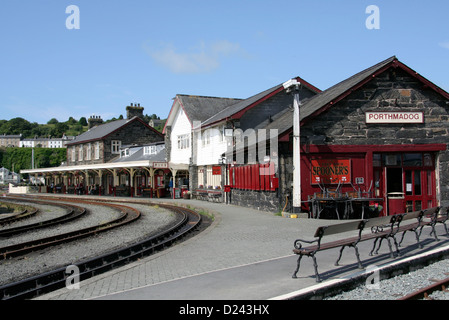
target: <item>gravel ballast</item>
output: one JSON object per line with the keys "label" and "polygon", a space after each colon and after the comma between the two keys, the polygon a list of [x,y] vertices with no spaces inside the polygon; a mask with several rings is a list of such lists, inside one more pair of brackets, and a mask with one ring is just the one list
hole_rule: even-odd
{"label": "gravel ballast", "polygon": [[[41,273],[72,264],[79,261],[88,259],[129,244],[135,243],[158,233],[168,226],[177,222],[179,217],[171,211],[157,206],[134,204],[128,203],[127,206],[133,207],[141,212],[141,217],[136,221],[124,226],[108,231],[100,233],[95,236],[52,247],[20,257],[0,261],[0,285],[13,282]],[[83,205],[82,206],[90,211],[87,215],[72,222],[23,234],[6,239],[0,240],[0,247],[15,243],[49,236],[55,234],[63,233],[104,223],[118,216],[119,212],[110,208],[98,205]],[[56,211],[55,206],[48,206],[34,205],[43,211]]]}
{"label": "gravel ballast", "polygon": [[[417,270],[401,275],[396,276],[389,279],[382,280],[377,283],[370,283],[358,287],[354,289],[326,299],[327,300],[396,300],[403,296],[407,295],[434,283],[434,280],[442,280],[449,277],[446,273],[449,272],[449,259],[444,259]],[[449,293],[436,292],[430,296],[435,299],[449,300]]]}

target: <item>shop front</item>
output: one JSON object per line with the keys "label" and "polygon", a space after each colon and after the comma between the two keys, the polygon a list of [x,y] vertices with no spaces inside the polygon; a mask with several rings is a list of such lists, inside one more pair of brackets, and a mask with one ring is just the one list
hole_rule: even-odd
{"label": "shop front", "polygon": [[430,144],[426,145],[383,145],[321,146],[308,146],[304,149],[302,159],[302,199],[306,210],[312,212],[312,217],[319,218],[363,218],[415,211],[433,207],[438,205],[437,174],[436,169],[439,153],[446,150],[446,144]]}

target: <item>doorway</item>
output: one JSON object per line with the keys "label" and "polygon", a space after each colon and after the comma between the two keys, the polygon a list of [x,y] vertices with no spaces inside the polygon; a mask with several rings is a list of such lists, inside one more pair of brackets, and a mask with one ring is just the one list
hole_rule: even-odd
{"label": "doorway", "polygon": [[385,213],[389,215],[421,210],[436,206],[435,154],[431,153],[392,153],[388,154],[382,153],[373,154],[373,160],[375,184],[375,195],[378,197],[383,197],[386,205]]}
{"label": "doorway", "polygon": [[389,215],[400,213],[404,213],[405,205],[404,199],[403,184],[403,168],[392,167],[394,168],[386,168],[386,177],[387,197],[388,205],[387,209]]}

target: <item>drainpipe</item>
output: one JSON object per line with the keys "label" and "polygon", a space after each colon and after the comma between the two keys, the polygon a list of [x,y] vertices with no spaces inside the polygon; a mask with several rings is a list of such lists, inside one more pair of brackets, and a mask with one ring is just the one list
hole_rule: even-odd
{"label": "drainpipe", "polygon": [[300,83],[295,79],[291,79],[284,83],[283,85],[287,93],[293,93],[294,98],[293,101],[294,114],[293,117],[293,193],[293,208],[292,213],[301,213],[301,175],[300,160],[301,156],[300,151],[300,100],[299,95]]}

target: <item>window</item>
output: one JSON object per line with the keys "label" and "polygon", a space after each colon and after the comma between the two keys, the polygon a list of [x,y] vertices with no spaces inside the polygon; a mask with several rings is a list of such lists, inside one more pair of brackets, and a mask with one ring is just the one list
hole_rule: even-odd
{"label": "window", "polygon": [[71,149],[71,161],[74,162],[75,162],[76,158],[76,148],[74,145]]}
{"label": "window", "polygon": [[120,157],[128,157],[129,155],[129,148],[125,148],[127,149],[121,150]]}
{"label": "window", "polygon": [[157,149],[156,146],[145,146],[144,149],[144,155],[147,155],[156,154]]}
{"label": "window", "polygon": [[178,135],[177,138],[178,145],[178,149],[186,149],[190,147],[190,135],[188,134],[184,134],[182,135]]}
{"label": "window", "polygon": [[422,166],[422,154],[418,153],[413,153],[415,154],[409,153],[411,154],[404,154],[403,157],[403,165],[406,166]]}
{"label": "window", "polygon": [[205,146],[210,144],[210,130],[208,129],[203,132],[201,137],[202,141],[202,146]]}
{"label": "window", "polygon": [[91,160],[92,148],[92,146],[90,142],[89,144],[87,144],[86,160]]}
{"label": "window", "polygon": [[83,161],[83,155],[84,147],[85,146],[81,145],[79,147],[78,155],[78,159],[79,161]]}
{"label": "window", "polygon": [[219,132],[219,142],[223,142],[224,141],[225,129],[224,125],[220,127]]}
{"label": "window", "polygon": [[95,145],[95,156],[94,154],[95,159],[99,159],[100,157],[100,142],[96,142]]}
{"label": "window", "polygon": [[121,141],[117,140],[112,140],[111,143],[111,153],[114,154],[118,154],[120,153]]}

